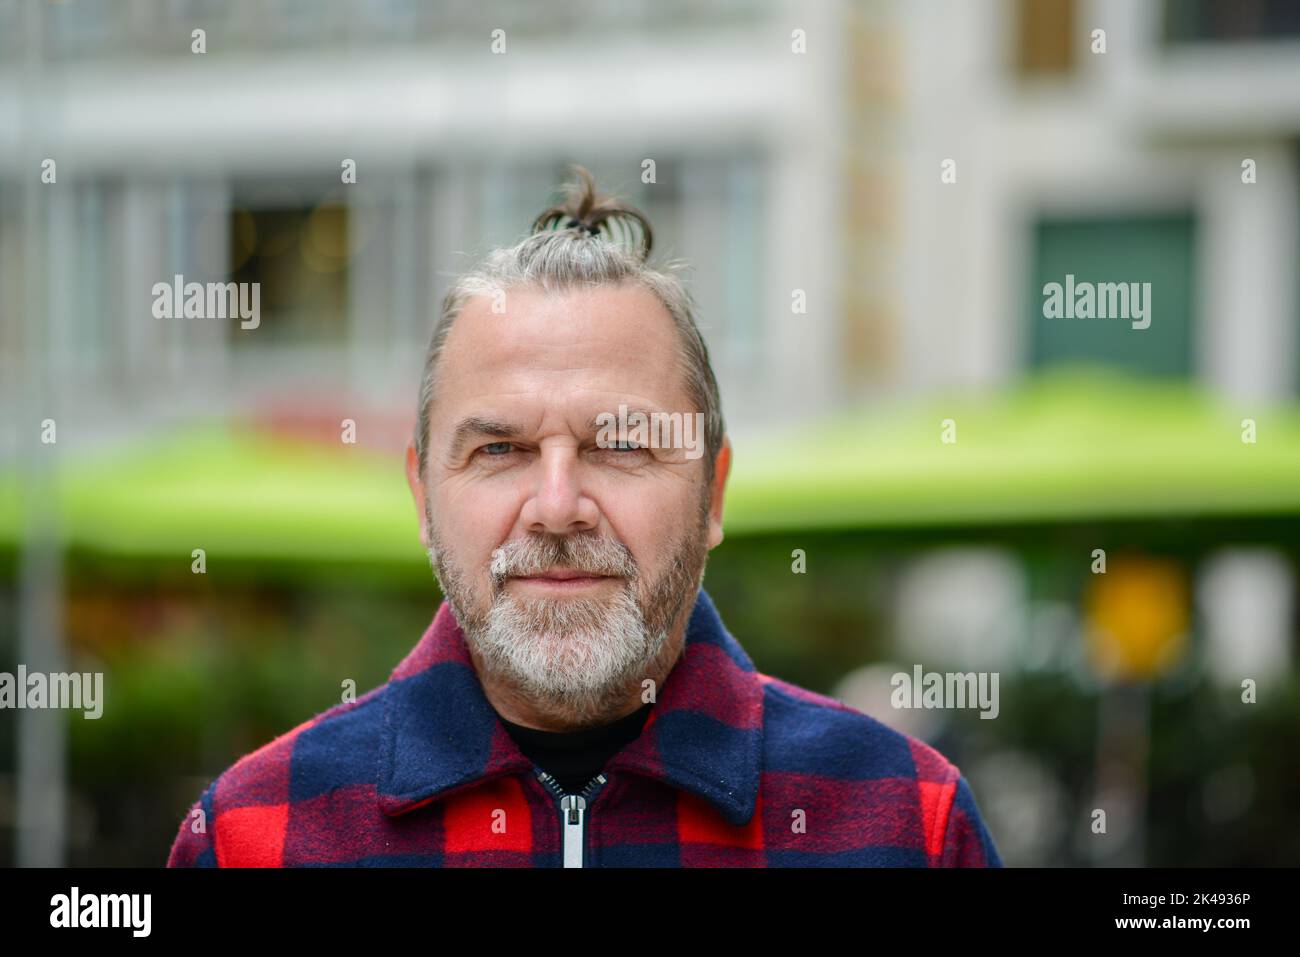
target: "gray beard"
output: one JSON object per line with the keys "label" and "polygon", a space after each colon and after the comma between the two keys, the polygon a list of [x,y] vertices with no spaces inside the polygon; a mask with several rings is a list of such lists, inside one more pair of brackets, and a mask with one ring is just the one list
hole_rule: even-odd
{"label": "gray beard", "polygon": [[625,575],[623,586],[612,598],[519,598],[503,589],[507,564],[497,550],[492,567],[493,600],[485,614],[475,613],[472,593],[461,574],[444,562],[445,552],[430,520],[430,562],[436,577],[480,665],[539,709],[577,727],[613,720],[644,680],[667,672],[680,648],[672,649],[668,641],[681,615],[701,587],[708,551],[706,541],[708,501],[702,503],[699,526],[681,542],[661,580],[653,583],[643,604],[639,597],[640,572],[626,547],[616,544],[623,558],[615,560],[610,544],[580,536],[552,536],[528,552],[543,558],[540,564],[577,567]]}
{"label": "gray beard", "polygon": [[499,592],[484,623],[466,628],[466,636],[486,665],[529,699],[581,721],[596,719],[625,698],[630,687],[646,674],[647,666],[659,653],[668,637],[667,629],[650,627],[627,585],[612,599],[520,599]]}

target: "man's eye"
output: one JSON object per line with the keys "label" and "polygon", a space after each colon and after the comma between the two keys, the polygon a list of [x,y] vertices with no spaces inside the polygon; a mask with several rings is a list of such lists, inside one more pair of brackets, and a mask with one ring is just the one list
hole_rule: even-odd
{"label": "man's eye", "polygon": [[[628,440],[613,440],[597,449],[597,453],[603,453],[603,461],[607,464],[618,467],[639,467],[652,457],[647,447]],[[597,462],[602,459],[598,457]]]}
{"label": "man's eye", "polygon": [[[484,452],[490,457],[498,457],[513,450],[513,443],[504,441],[487,444],[482,447],[478,450]],[[494,449],[499,451],[493,452]]]}

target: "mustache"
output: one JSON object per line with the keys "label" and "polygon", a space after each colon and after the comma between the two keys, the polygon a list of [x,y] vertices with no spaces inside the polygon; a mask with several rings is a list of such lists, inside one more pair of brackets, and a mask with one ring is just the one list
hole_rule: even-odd
{"label": "mustache", "polygon": [[493,551],[490,572],[494,587],[500,587],[508,577],[538,575],[556,568],[632,579],[638,578],[639,569],[629,549],[619,541],[602,538],[598,535],[565,535],[543,534],[507,542]]}

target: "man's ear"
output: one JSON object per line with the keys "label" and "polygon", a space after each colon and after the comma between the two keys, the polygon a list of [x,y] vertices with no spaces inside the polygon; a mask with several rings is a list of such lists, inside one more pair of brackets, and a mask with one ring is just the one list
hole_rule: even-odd
{"label": "man's ear", "polygon": [[722,445],[715,460],[715,475],[712,483],[708,538],[708,548],[712,549],[723,541],[722,519],[724,494],[731,463],[731,445],[728,437],[724,435]]}
{"label": "man's ear", "polygon": [[429,531],[427,524],[428,511],[426,507],[424,486],[420,476],[418,457],[413,442],[407,445],[405,468],[407,479],[415,501],[420,527],[420,538],[422,546],[427,550],[430,546]]}

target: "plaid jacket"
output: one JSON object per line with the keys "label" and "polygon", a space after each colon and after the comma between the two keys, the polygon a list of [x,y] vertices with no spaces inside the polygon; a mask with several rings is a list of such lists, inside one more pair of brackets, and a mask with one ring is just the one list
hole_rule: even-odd
{"label": "plaid jacket", "polygon": [[470,661],[462,632],[445,600],[421,640],[380,687],[319,714],[238,761],[211,783],[181,823],[167,866],[1003,866],[964,776],[936,750],[836,701],[758,672],[738,642],[727,632],[708,594],[701,588],[689,622],[684,653],[663,684],[641,735],[613,757],[581,797],[565,796],[516,747],[486,699]]}

